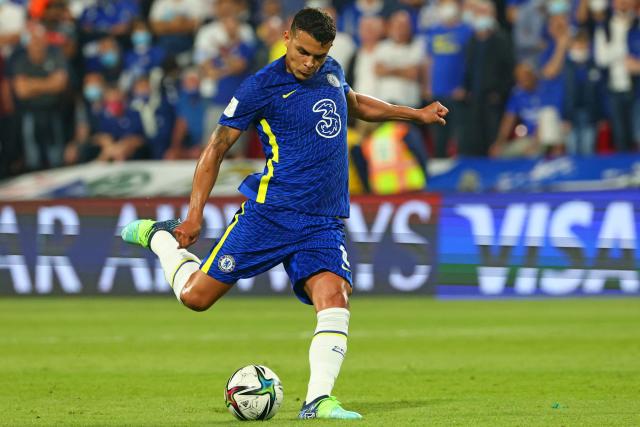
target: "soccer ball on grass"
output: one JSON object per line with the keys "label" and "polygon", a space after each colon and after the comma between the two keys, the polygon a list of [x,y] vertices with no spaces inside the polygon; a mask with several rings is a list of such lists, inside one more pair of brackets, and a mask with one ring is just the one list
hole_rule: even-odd
{"label": "soccer ball on grass", "polygon": [[257,365],[248,365],[237,370],[229,379],[225,388],[225,403],[229,411],[237,418],[241,420],[266,420],[271,418],[275,415],[283,401],[283,389],[279,378],[274,372],[265,366]]}

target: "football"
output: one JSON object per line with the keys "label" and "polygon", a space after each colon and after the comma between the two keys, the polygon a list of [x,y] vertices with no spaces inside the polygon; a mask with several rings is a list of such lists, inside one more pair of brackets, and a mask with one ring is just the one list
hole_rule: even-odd
{"label": "football", "polygon": [[283,401],[283,388],[277,375],[269,368],[259,365],[248,365],[237,370],[229,379],[225,388],[225,403],[229,411],[237,418],[241,420],[266,420],[272,418],[277,412]]}

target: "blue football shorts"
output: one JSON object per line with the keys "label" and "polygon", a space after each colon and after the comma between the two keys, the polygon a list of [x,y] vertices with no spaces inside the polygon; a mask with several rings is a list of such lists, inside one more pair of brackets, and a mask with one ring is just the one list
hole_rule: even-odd
{"label": "blue football shorts", "polygon": [[264,205],[248,199],[238,211],[222,236],[202,262],[200,268],[205,273],[223,283],[231,285],[240,279],[252,277],[264,272],[282,262],[290,279],[295,294],[304,303],[313,304],[304,290],[305,280],[317,273],[324,271],[329,271],[343,278],[352,286],[352,277],[345,247],[344,221],[340,218],[311,215],[284,208]]}

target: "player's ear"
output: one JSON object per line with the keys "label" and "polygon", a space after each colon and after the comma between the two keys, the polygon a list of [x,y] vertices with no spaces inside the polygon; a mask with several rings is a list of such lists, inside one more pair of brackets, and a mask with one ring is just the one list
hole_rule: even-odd
{"label": "player's ear", "polygon": [[288,47],[291,39],[291,35],[289,30],[285,30],[283,34],[283,36],[284,42],[286,47]]}

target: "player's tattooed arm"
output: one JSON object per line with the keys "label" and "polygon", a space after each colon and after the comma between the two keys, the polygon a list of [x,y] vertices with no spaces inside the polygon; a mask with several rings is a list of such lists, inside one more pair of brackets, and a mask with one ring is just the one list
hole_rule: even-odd
{"label": "player's tattooed arm", "polygon": [[419,109],[398,105],[391,104],[373,97],[355,92],[352,89],[347,95],[347,101],[350,115],[359,119],[371,122],[379,122],[391,120],[409,120],[427,124],[436,123],[442,125],[446,125],[445,117],[449,110],[437,101]]}
{"label": "player's tattooed arm", "polygon": [[196,241],[200,233],[204,207],[218,176],[220,165],[227,151],[237,140],[243,131],[230,127],[219,125],[212,134],[206,147],[203,151],[197,163],[194,175],[188,213],[184,222],[175,229],[174,234],[179,243],[180,247],[188,247]]}

